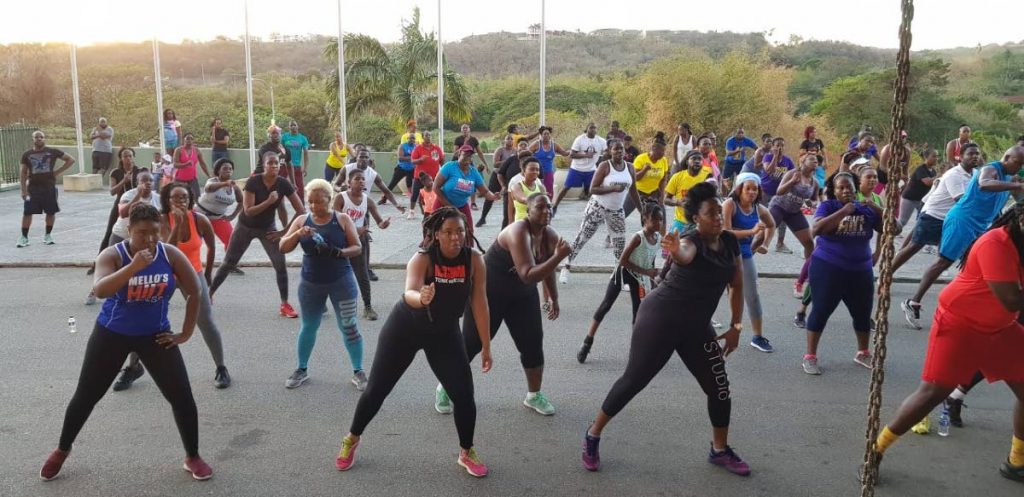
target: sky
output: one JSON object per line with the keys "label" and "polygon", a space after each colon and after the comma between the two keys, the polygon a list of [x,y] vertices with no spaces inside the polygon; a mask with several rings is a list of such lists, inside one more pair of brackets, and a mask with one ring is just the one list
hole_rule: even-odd
{"label": "sky", "polygon": [[[808,0],[734,0],[722,2],[682,2],[678,0],[630,0],[626,2],[599,0],[546,0],[546,26],[548,30],[589,31],[606,28],[752,32],[770,32],[769,41],[785,44],[792,34],[806,39],[846,41],[868,46],[890,48],[898,46],[899,0],[827,0],[815,2]],[[221,35],[233,38],[244,34],[244,0],[4,0],[4,14],[0,26],[0,44],[23,42],[73,42],[85,45],[109,42],[150,40],[156,35],[162,42],[177,43],[184,39],[205,40]],[[913,29],[915,50],[1021,42],[1024,38],[1019,22],[1024,18],[1024,0],[917,0]],[[490,3],[493,7],[481,7],[481,0],[442,0],[442,39],[451,42],[473,34],[501,31],[525,32],[529,25],[540,21],[541,0]],[[275,32],[290,35],[317,34],[338,35],[338,0],[248,0],[250,35],[265,36]],[[397,40],[401,21],[420,5],[423,30],[435,30],[439,0],[342,0],[342,23],[346,31],[367,34],[386,42]],[[159,22],[152,12],[159,12]]]}

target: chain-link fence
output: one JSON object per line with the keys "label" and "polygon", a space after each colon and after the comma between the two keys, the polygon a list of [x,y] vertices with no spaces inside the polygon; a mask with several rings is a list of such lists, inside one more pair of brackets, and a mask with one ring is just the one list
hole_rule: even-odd
{"label": "chain-link fence", "polygon": [[23,153],[32,147],[32,133],[38,129],[33,127],[0,127],[0,187],[19,183],[20,165],[20,160]]}

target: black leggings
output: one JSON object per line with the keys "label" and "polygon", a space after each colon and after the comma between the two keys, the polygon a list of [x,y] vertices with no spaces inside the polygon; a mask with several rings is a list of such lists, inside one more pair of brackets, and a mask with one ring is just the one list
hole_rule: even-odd
{"label": "black leggings", "polygon": [[119,201],[116,201],[112,207],[108,217],[108,222],[100,245],[99,252],[101,252],[110,245],[110,238],[112,233],[112,229],[119,217]]}
{"label": "black leggings", "polygon": [[640,284],[630,271],[618,265],[609,280],[604,299],[596,310],[593,318],[597,323],[601,323],[606,315],[610,310],[621,292],[623,284],[628,285],[632,307],[632,322],[635,323],[638,309],[641,302],[639,291],[640,291]]}
{"label": "black leggings", "polygon": [[415,210],[419,196],[420,191],[423,187],[422,183],[420,182],[418,178],[414,177],[412,180],[412,189],[410,197],[410,208]]}
{"label": "black leggings", "polygon": [[394,170],[393,175],[387,186],[388,189],[393,191],[398,182],[404,179],[405,181],[406,188],[410,190],[412,189],[413,174],[413,170],[405,170],[399,167],[395,167]]}
{"label": "black leggings", "polygon": [[[492,171],[488,183],[488,188],[492,193],[496,193],[501,190],[501,186],[497,178],[497,173]],[[480,220],[485,220],[495,201],[485,200],[480,215]],[[507,206],[506,211],[505,218],[507,218]]]}
{"label": "black leggings", "polygon": [[67,408],[58,447],[65,451],[70,451],[74,442],[93,409],[112,384],[130,351],[137,353],[163,395],[171,405],[174,416],[186,453],[190,457],[198,457],[198,416],[187,373],[179,347],[167,349],[156,343],[154,336],[128,336],[115,333],[97,323],[88,341],[77,388]]}
{"label": "black leggings", "polygon": [[360,255],[350,259],[354,274],[356,278],[361,296],[365,307],[371,307],[371,292],[369,274],[369,260],[370,242],[368,233],[363,233],[359,238],[362,247],[362,251]]}
{"label": "black leggings", "polygon": [[807,319],[806,331],[819,333],[823,332],[828,320],[841,302],[845,304],[853,321],[854,331],[858,333],[868,333],[871,327],[870,323],[874,294],[873,270],[850,270],[817,257],[812,257],[809,270],[809,281],[812,289],[811,294],[812,307]]}
{"label": "black leggings", "polygon": [[[521,365],[525,370],[544,366],[543,337],[543,329],[538,291],[535,284],[524,290],[521,282],[513,282],[508,278],[496,277],[488,275],[487,290],[490,321],[490,335],[493,339],[502,323],[505,323],[520,355]],[[471,309],[468,305],[463,318],[463,336],[466,352],[471,362],[481,350],[482,346]],[[488,268],[489,274],[493,268]]]}
{"label": "black leggings", "polygon": [[230,271],[234,269],[254,239],[258,239],[271,262],[276,274],[276,279],[281,301],[286,301],[288,297],[288,278],[285,257],[281,252],[277,241],[272,241],[267,239],[268,232],[274,228],[258,229],[249,227],[240,222],[234,227],[223,261],[217,271],[210,286],[210,294],[214,294],[227,277]]}
{"label": "black leggings", "polygon": [[350,431],[354,435],[361,436],[367,426],[377,413],[385,400],[420,350],[424,351],[429,365],[453,403],[453,415],[461,447],[465,449],[473,448],[476,417],[473,381],[468,359],[458,331],[458,321],[442,324],[431,323],[425,309],[412,309],[402,300],[395,305],[380,333],[368,384],[357,404]]}
{"label": "black leggings", "polygon": [[701,387],[707,397],[707,406],[712,426],[716,428],[728,427],[731,413],[731,398],[728,379],[722,354],[709,323],[703,325],[681,324],[679,317],[686,303],[675,300],[662,299],[653,294],[643,300],[633,330],[628,362],[624,373],[615,383],[603,403],[602,409],[607,416],[614,417],[642,390],[666,364],[673,352],[677,353]]}

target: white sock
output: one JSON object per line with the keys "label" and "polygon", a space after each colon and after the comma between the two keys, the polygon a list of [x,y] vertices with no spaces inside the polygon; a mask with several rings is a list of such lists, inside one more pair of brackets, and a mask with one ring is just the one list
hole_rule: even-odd
{"label": "white sock", "polygon": [[966,394],[961,390],[957,387],[950,395],[949,397],[955,400],[960,400],[964,399]]}
{"label": "white sock", "polygon": [[539,390],[538,392],[528,392],[527,396],[527,400],[532,400],[537,397],[538,393],[539,395]]}

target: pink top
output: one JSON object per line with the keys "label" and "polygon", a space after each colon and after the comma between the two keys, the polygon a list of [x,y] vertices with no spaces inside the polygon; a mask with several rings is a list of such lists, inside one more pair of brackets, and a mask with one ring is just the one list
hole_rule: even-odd
{"label": "pink top", "polygon": [[175,180],[180,181],[190,181],[197,178],[197,171],[196,167],[198,162],[198,148],[193,146],[190,155],[184,146],[180,148],[180,161],[189,165],[184,167],[176,169]]}

